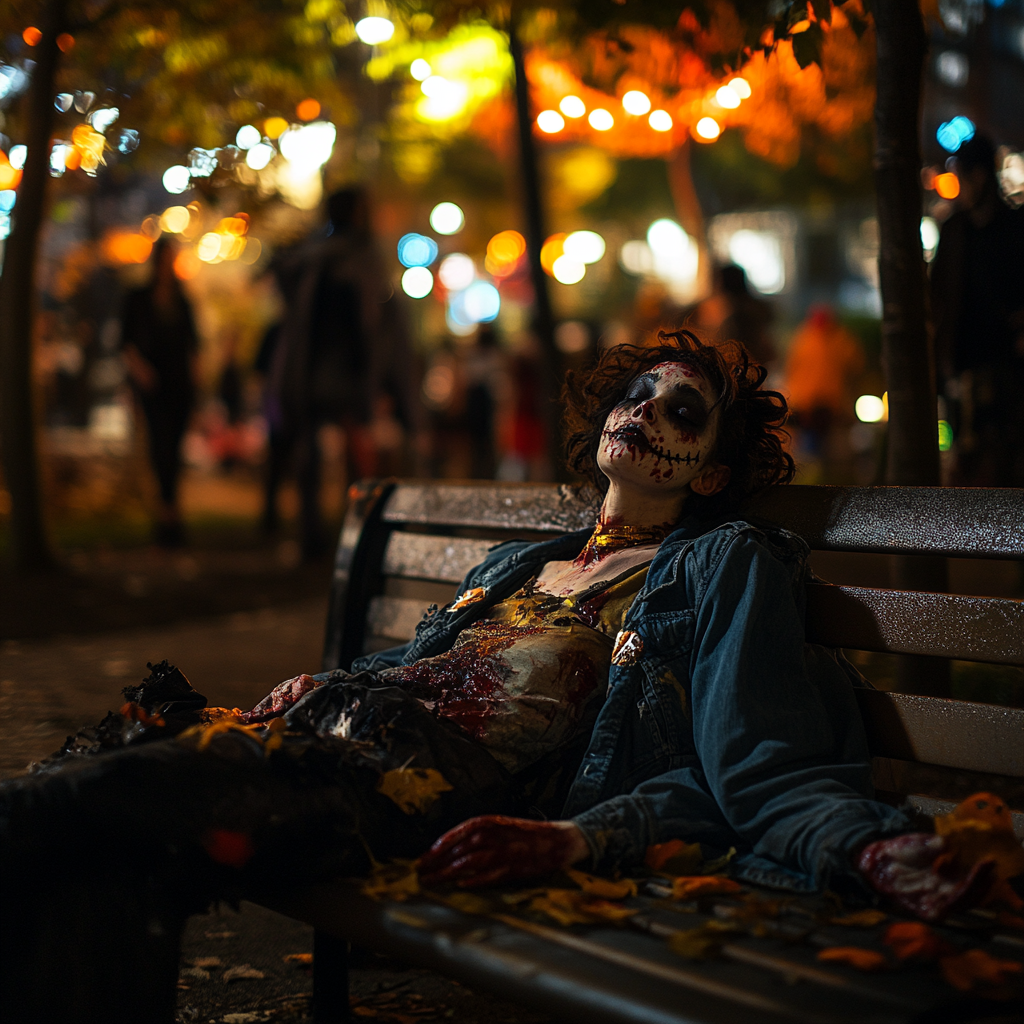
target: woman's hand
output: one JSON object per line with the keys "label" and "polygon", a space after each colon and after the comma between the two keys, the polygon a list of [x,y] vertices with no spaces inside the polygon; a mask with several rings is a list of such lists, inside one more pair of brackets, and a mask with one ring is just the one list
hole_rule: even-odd
{"label": "woman's hand", "polygon": [[576,863],[589,855],[589,848],[579,828],[570,821],[541,822],[501,816],[490,815],[470,819],[444,834],[418,862],[420,882],[429,886],[452,882],[462,888],[478,887],[509,881],[519,881],[544,875]]}
{"label": "woman's hand", "polygon": [[958,869],[947,855],[947,841],[941,836],[924,833],[911,833],[871,843],[862,850],[857,861],[857,868],[874,889],[905,910],[926,921],[939,921],[954,911],[978,905],[987,895],[996,879],[994,859],[981,859],[966,869]]}

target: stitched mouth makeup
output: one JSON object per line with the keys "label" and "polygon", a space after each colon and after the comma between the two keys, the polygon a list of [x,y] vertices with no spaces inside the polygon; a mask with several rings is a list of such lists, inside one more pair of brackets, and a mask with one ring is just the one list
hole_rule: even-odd
{"label": "stitched mouth makeup", "polygon": [[[616,429],[603,431],[603,436],[613,441],[617,441],[628,448],[634,448],[642,455],[650,452],[657,458],[672,463],[691,465],[700,464],[700,450],[693,454],[688,452],[684,455],[673,454],[650,439],[639,424],[628,423]],[[684,435],[682,439],[688,443],[695,443],[697,439],[694,435]]]}

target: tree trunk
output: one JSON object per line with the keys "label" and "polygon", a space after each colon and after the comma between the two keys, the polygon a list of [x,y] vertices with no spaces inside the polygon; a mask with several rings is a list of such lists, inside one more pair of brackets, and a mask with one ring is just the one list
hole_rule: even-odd
{"label": "tree trunk", "polygon": [[27,94],[23,101],[28,152],[14,212],[13,227],[5,249],[3,271],[0,277],[0,439],[6,484],[11,496],[11,524],[9,556],[16,569],[39,570],[53,563],[44,524],[40,491],[32,378],[32,324],[35,299],[36,260],[48,175],[49,149],[53,112],[53,90],[59,55],[56,39],[62,28],[67,0],[49,0],[40,13],[42,38],[33,51],[34,65]]}
{"label": "tree trunk", "polygon": [[[877,38],[877,75],[875,168],[880,247],[879,266],[883,312],[882,355],[887,383],[889,408],[886,483],[894,485],[933,486],[940,484],[934,354],[928,324],[926,274],[920,235],[921,203],[919,131],[922,71],[928,42],[917,0],[877,0],[872,6]],[[893,559],[893,584],[903,589],[941,591],[947,589],[945,560],[933,558],[900,557]],[[947,663],[915,658],[901,664],[899,688],[936,695],[948,694],[949,683]]]}
{"label": "tree trunk", "polygon": [[525,68],[524,53],[513,16],[509,26],[510,49],[515,68],[515,87],[522,195],[524,206],[528,262],[534,295],[533,326],[542,352],[544,393],[541,397],[548,429],[548,448],[551,465],[557,479],[561,479],[564,459],[561,447],[560,409],[558,403],[562,379],[562,362],[554,340],[554,318],[548,288],[548,280],[541,263],[540,255],[546,236],[544,213],[536,151],[533,135],[533,117]]}

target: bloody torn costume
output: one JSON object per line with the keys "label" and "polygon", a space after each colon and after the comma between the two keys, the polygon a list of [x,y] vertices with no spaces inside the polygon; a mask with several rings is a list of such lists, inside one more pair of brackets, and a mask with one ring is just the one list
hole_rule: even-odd
{"label": "bloody torn costume", "polygon": [[241,716],[205,708],[205,700],[165,664],[105,723],[68,741],[63,755],[0,788],[0,832],[4,905],[1,997],[10,1020],[135,1020],[143,1001],[155,1019],[173,1020],[179,934],[185,918],[219,897],[254,896],[328,877],[363,873],[373,858],[416,857],[447,829],[476,814],[570,816],[587,838],[594,870],[629,871],[641,866],[647,846],[682,836],[714,853],[737,847],[737,877],[799,891],[857,886],[851,856],[868,841],[910,830],[904,814],[872,799],[868,752],[853,694],[855,674],[837,654],[803,641],[802,610],[806,547],[794,535],[735,521],[715,526],[685,522],[653,550],[650,564],[569,598],[538,592],[533,582],[547,561],[576,557],[589,539],[588,530],[543,543],[502,544],[465,579],[459,598],[423,620],[410,644],[357,660],[350,671],[293,679]]}

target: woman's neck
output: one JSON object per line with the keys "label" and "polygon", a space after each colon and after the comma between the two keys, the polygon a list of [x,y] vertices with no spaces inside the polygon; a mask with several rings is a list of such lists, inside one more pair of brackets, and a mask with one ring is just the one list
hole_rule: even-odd
{"label": "woman's neck", "polygon": [[623,486],[613,480],[602,504],[597,523],[599,530],[603,524],[639,528],[657,528],[676,523],[680,519],[687,495],[678,493],[661,496]]}

